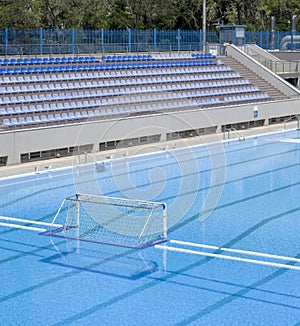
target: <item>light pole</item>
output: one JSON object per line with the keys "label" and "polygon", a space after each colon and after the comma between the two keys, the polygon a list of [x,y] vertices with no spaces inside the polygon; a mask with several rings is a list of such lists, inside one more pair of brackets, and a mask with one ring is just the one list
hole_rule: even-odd
{"label": "light pole", "polygon": [[205,51],[206,43],[206,0],[203,0],[203,20],[202,33],[203,31],[202,36],[202,50]]}

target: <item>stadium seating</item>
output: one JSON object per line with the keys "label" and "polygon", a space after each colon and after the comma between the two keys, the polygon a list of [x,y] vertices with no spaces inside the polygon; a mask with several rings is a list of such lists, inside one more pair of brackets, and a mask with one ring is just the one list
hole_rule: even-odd
{"label": "stadium seating", "polygon": [[102,119],[113,118],[124,115],[151,114],[168,110],[206,109],[211,107],[241,103],[270,100],[269,96],[261,91],[238,73],[210,54],[204,53],[167,53],[163,54],[115,55],[105,55],[99,60],[91,56],[82,57],[6,58],[0,61],[0,90],[3,95],[0,99],[0,119],[3,128],[26,128],[44,125],[61,124],[85,121],[89,119]]}
{"label": "stadium seating", "polygon": [[83,56],[81,57],[67,57],[69,58],[63,57],[46,57],[24,58],[8,58],[0,59],[0,65],[3,66],[10,66],[33,65],[46,65],[51,64],[70,63],[68,64],[75,63],[79,63],[77,62],[84,63],[99,62],[99,60],[94,56]]}

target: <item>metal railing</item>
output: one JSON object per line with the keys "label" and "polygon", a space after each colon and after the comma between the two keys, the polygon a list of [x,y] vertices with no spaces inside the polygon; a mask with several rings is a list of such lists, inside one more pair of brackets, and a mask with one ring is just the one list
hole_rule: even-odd
{"label": "metal railing", "polygon": [[[203,41],[203,34],[202,30],[160,30],[156,29],[148,30],[132,30],[134,29],[118,30],[99,29],[91,30],[81,30],[73,28],[66,30],[39,29],[31,30],[16,30],[8,28],[0,29],[0,55],[32,55],[55,54],[97,53],[112,52],[110,53],[175,51],[200,51],[204,50]],[[206,39],[208,43],[217,43],[217,32],[213,30],[211,31],[206,31]]]}
{"label": "metal railing", "polygon": [[288,122],[296,120],[297,122],[297,130],[299,130],[300,128],[300,115],[297,114],[292,116],[288,119],[287,119],[283,122],[284,124],[284,129],[283,127],[284,131],[286,129],[286,125]]}
{"label": "metal railing", "polygon": [[247,54],[263,65],[276,74],[296,74],[300,73],[300,60],[298,61],[287,61],[277,60],[275,59],[273,60],[267,57],[268,54],[264,55],[265,54],[260,53],[251,47],[245,47],[244,50],[246,54]]}
{"label": "metal railing", "polygon": [[[237,135],[240,142],[241,142],[246,140],[244,136],[235,129],[236,128],[230,127],[232,128],[228,128],[223,131],[223,140],[230,139],[230,133],[233,132]],[[226,135],[227,133],[227,137],[226,139]]]}
{"label": "metal railing", "polygon": [[[71,28],[69,29],[45,29],[41,28],[28,30],[17,30],[7,27],[0,30],[0,55],[40,55],[44,54],[83,53],[108,52],[145,52],[168,51],[195,51],[204,50],[207,44],[217,44],[221,45],[219,34],[216,30],[206,30],[205,35],[206,44],[203,44],[203,30],[186,30],[176,29],[172,30],[146,29],[94,29],[88,30]],[[291,32],[278,31],[275,35],[267,31],[246,31],[246,44],[256,44],[262,48],[267,49],[280,48],[280,44],[283,39],[291,34]],[[300,42],[293,42],[293,38],[291,38],[291,50],[299,49]],[[298,33],[294,35],[297,37]]]}

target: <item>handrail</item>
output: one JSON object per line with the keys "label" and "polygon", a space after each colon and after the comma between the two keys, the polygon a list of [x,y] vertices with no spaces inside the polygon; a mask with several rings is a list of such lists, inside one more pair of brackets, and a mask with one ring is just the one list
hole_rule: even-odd
{"label": "handrail", "polygon": [[289,118],[285,120],[284,120],[283,124],[284,122],[284,128],[283,128],[285,131],[286,127],[286,123],[291,121],[295,119],[297,119],[297,128],[299,131],[299,122],[300,116],[296,114],[297,115],[294,115]]}
{"label": "handrail", "polygon": [[254,49],[246,47],[244,51],[244,52],[252,57],[267,68],[277,74],[281,74],[300,73],[300,65],[298,61],[288,61],[275,59],[273,60],[269,58],[268,58]]}
{"label": "handrail", "polygon": [[228,128],[223,131],[223,138],[225,141],[226,137],[226,131],[227,133],[227,139],[230,139],[230,132],[234,132],[238,137],[240,142],[244,141],[246,140],[244,136],[235,129],[236,128],[230,127],[232,128]]}

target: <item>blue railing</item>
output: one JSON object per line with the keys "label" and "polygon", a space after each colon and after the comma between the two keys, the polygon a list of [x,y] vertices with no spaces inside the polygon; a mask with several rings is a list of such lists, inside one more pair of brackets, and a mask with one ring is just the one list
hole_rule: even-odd
{"label": "blue railing", "polygon": [[[108,30],[104,29],[92,30],[79,30],[75,29],[65,30],[38,29],[34,30],[17,30],[5,28],[0,31],[0,55],[37,55],[95,53],[118,53],[172,51],[199,51],[203,50],[203,46],[202,41],[203,37],[202,30],[159,30],[155,29],[151,30]],[[246,43],[254,43],[265,49],[279,49],[282,43],[283,38],[287,36],[292,38],[288,46],[292,49],[299,48],[299,33],[291,34],[291,32],[246,31]],[[217,31],[206,31],[206,39],[207,43],[219,44],[219,35]]]}

